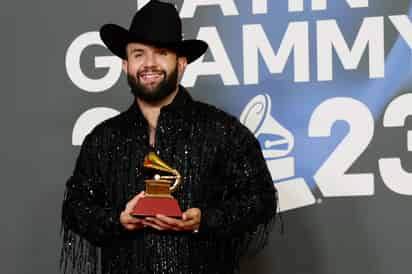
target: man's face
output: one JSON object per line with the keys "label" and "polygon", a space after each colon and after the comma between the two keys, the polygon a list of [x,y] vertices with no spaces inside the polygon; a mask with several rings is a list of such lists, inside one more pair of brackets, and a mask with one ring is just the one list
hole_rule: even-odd
{"label": "man's face", "polygon": [[186,57],[177,57],[176,53],[168,49],[156,47],[140,43],[129,43],[127,47],[127,60],[123,60],[123,69],[127,75],[129,85],[130,85],[132,93],[137,97],[146,102],[159,102],[175,91],[178,87],[178,83],[183,73],[186,63]]}

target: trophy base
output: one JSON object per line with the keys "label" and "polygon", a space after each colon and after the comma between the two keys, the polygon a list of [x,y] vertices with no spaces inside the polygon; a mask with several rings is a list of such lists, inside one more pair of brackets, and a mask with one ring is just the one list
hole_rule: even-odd
{"label": "trophy base", "polygon": [[179,206],[177,201],[173,198],[165,198],[149,197],[145,197],[140,199],[135,207],[131,213],[132,216],[139,217],[147,217],[154,216],[157,214],[161,214],[169,217],[180,218],[182,217],[182,212]]}

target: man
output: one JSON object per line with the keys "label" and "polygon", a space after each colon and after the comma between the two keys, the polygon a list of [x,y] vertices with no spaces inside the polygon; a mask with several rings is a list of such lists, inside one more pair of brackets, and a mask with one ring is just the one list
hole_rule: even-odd
{"label": "man", "polygon": [[[123,59],[123,68],[135,99],[131,107],[119,115],[100,124],[85,138],[72,176],[67,182],[62,214],[63,232],[62,265],[66,272],[71,270],[81,273],[183,273],[188,274],[215,273],[230,274],[238,271],[240,253],[252,243],[264,241],[276,212],[276,193],[258,143],[252,134],[233,117],[209,105],[194,101],[185,89],[178,84],[187,65],[207,51],[207,44],[199,40],[181,40],[181,20],[173,5],[152,0],[136,13],[128,30],[113,24],[103,26],[100,31],[102,40],[113,53]],[[144,194],[143,159],[151,151],[155,151],[164,161],[180,171],[183,179],[182,183],[173,195],[184,212],[181,219],[160,215],[143,218],[131,217],[131,211]]]}

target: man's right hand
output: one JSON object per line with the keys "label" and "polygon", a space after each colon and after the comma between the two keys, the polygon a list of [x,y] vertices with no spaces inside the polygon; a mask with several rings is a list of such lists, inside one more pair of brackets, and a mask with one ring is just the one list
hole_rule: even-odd
{"label": "man's right hand", "polygon": [[143,219],[141,219],[134,217],[130,214],[136,205],[139,199],[145,196],[144,190],[130,200],[126,205],[125,210],[121,212],[120,217],[120,222],[126,229],[131,231],[134,230],[140,229],[144,227],[143,223]]}

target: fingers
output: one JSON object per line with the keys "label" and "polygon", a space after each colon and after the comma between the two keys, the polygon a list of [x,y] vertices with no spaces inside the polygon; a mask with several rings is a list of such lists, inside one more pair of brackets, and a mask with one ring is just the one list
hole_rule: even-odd
{"label": "fingers", "polygon": [[172,218],[164,215],[159,214],[153,217],[147,217],[143,219],[136,218],[130,215],[130,213],[134,207],[138,200],[144,196],[144,192],[141,192],[128,202],[125,211],[123,211],[120,217],[120,220],[122,224],[126,229],[133,230],[141,228],[147,226],[160,231],[168,230],[179,231],[194,231],[199,229],[200,222],[201,218],[201,213],[200,209],[196,208],[191,208],[184,212],[181,219]]}
{"label": "fingers", "polygon": [[154,228],[154,229],[163,231],[164,230],[172,230],[176,231],[180,230],[178,226],[169,224],[169,223],[163,221],[163,220],[156,217],[148,217],[143,220],[143,224],[150,227]]}
{"label": "fingers", "polygon": [[125,211],[123,211],[120,216],[120,221],[123,226],[128,230],[134,230],[139,229],[143,227],[143,223],[142,219],[137,218],[133,217],[128,213]]}
{"label": "fingers", "polygon": [[132,198],[126,205],[125,211],[128,213],[132,212],[132,211],[136,205],[139,199],[143,197],[144,197],[145,193],[146,192],[142,191],[141,192]]}
{"label": "fingers", "polygon": [[201,210],[198,208],[191,208],[184,212],[182,218],[185,223],[185,225],[189,230],[198,231],[200,226],[201,218]]}
{"label": "fingers", "polygon": [[184,222],[182,220],[170,217],[164,216],[166,215],[159,214],[157,216],[156,214],[156,219],[167,225],[176,227],[180,227],[183,228],[184,226]]}
{"label": "fingers", "polygon": [[154,217],[150,217],[146,218],[144,222],[148,225],[156,229],[161,230],[187,231],[188,230],[197,230],[200,224],[201,214],[200,209],[192,208],[183,213],[182,219],[178,219],[169,217],[159,214]]}
{"label": "fingers", "polygon": [[186,226],[197,226],[200,224],[201,218],[201,213],[200,209],[196,208],[191,208],[184,212],[182,218],[182,219],[185,223]]}
{"label": "fingers", "polygon": [[187,221],[193,219],[199,220],[200,222],[201,216],[201,212],[199,208],[191,208],[189,209],[183,213],[182,218],[182,220]]}
{"label": "fingers", "polygon": [[197,220],[193,219],[189,220],[184,222],[184,228],[186,228],[188,230],[192,230],[193,228],[194,227],[200,224],[199,223]]}
{"label": "fingers", "polygon": [[134,230],[139,229],[144,227],[144,226],[141,219],[133,217],[130,214],[133,210],[137,203],[140,198],[144,197],[145,193],[142,191],[131,199],[126,205],[125,209],[120,215],[120,223],[128,230]]}
{"label": "fingers", "polygon": [[123,226],[126,228],[126,229],[131,231],[140,229],[144,227],[143,224],[139,223],[140,224],[127,224]]}

